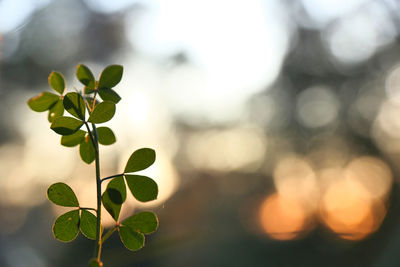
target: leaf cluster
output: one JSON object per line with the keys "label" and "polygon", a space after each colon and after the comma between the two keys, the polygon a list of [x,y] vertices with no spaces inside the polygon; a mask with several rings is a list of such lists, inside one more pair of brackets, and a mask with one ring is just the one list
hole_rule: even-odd
{"label": "leaf cluster", "polygon": [[[79,152],[82,160],[88,164],[92,163],[95,159],[95,148],[93,143],[90,139],[90,133],[81,129],[83,125],[90,123],[95,124],[101,124],[110,121],[113,117],[116,111],[116,105],[121,99],[117,92],[112,88],[119,83],[122,77],[123,67],[119,65],[110,65],[103,70],[97,82],[87,65],[79,64],[76,70],[76,76],[80,82],[84,85],[83,94],[79,92],[71,92],[65,93],[66,82],[62,74],[53,70],[48,79],[50,87],[56,92],[43,92],[36,96],[29,99],[27,103],[30,108],[37,112],[41,112],[48,111],[48,119],[51,124],[50,128],[61,136],[61,145],[69,147],[79,146]],[[110,145],[116,142],[116,138],[114,132],[108,127],[103,126],[98,128],[95,134],[100,144],[105,145]],[[97,101],[96,97],[98,94],[103,101],[101,102]],[[65,111],[72,116],[64,116]]]}
{"label": "leaf cluster", "polygon": [[[73,207],[74,209],[59,216],[55,221],[53,225],[53,233],[55,238],[63,242],[69,242],[75,239],[80,231],[88,239],[95,240],[96,236],[97,219],[95,215],[90,212],[91,208],[80,207],[79,202],[71,187],[64,183],[59,182],[51,185],[47,191],[47,196],[50,201],[57,205],[67,207]],[[133,215],[116,224],[115,228],[118,229],[121,240],[126,247],[131,250],[137,250],[143,247],[145,239],[144,235],[152,233],[158,228],[158,218],[153,212],[145,211]],[[120,187],[114,192],[120,192],[123,190],[125,193],[124,198],[126,198],[126,193],[125,188]],[[119,200],[121,206],[123,201]],[[117,179],[123,177],[117,177],[113,181]],[[114,218],[118,221],[118,216]]]}
{"label": "leaf cluster", "polygon": [[[32,110],[38,112],[48,112],[47,118],[53,131],[61,136],[61,145],[68,147],[79,146],[79,153],[82,161],[89,164],[95,161],[97,169],[99,158],[99,145],[110,145],[116,142],[116,137],[111,128],[104,126],[99,127],[95,124],[106,123],[112,119],[116,111],[116,105],[122,99],[113,88],[121,81],[124,68],[120,65],[111,65],[104,68],[97,81],[88,66],[81,64],[76,67],[76,76],[83,86],[82,92],[66,92],[66,83],[62,74],[55,71],[51,72],[48,79],[49,85],[53,90],[49,92],[45,91],[29,99],[27,103]],[[128,187],[134,198],[141,202],[146,202],[156,199],[158,194],[158,186],[152,178],[134,173],[145,169],[154,164],[156,157],[155,150],[148,148],[142,148],[133,152],[128,160],[122,173],[101,179],[100,174],[96,174],[97,183],[101,185],[105,180],[110,180],[102,195],[97,195],[98,199],[116,222],[115,226],[103,236],[100,219],[92,211],[99,215],[100,205],[98,209],[81,207],[73,190],[66,184],[61,182],[52,184],[47,191],[47,198],[56,205],[74,208],[56,218],[53,228],[53,233],[56,239],[65,242],[73,241],[80,231],[85,237],[95,240],[100,236],[99,243],[103,243],[114,231],[118,230],[122,243],[130,250],[138,250],[144,246],[145,235],[154,232],[158,226],[158,218],[154,213],[147,211],[137,213],[119,222],[119,217],[122,206],[126,199]],[[99,255],[90,261],[90,266],[102,266]],[[96,232],[100,229],[100,234]]]}

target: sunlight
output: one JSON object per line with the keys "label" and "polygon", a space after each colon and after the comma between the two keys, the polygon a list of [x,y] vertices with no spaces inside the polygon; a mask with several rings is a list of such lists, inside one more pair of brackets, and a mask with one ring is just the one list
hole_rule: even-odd
{"label": "sunlight", "polygon": [[319,195],[319,186],[317,182],[315,173],[307,161],[299,157],[293,156],[282,158],[275,168],[273,177],[276,189],[281,196],[287,199],[291,199],[300,203],[310,213],[314,212],[317,206]]}
{"label": "sunlight", "polygon": [[[273,82],[278,75],[283,59],[288,47],[289,29],[287,22],[283,20],[282,9],[277,3],[273,2],[251,1],[252,2],[223,0],[217,1],[194,1],[172,0],[167,2],[163,1],[144,2],[145,10],[138,15],[134,13],[126,18],[126,35],[137,51],[153,60],[167,60],[182,52],[187,59],[189,63],[174,67],[167,72],[166,81],[161,88],[172,111],[180,115],[188,114],[214,121],[226,121],[238,119],[239,112],[244,106],[246,99],[253,94],[262,90],[269,84]],[[188,76],[193,81],[199,80],[201,84],[186,81]],[[169,75],[176,76],[171,81]],[[230,101],[224,101],[229,95]],[[186,96],[183,102],[182,96]]]}
{"label": "sunlight", "polygon": [[331,184],[324,194],[321,201],[320,208],[320,215],[323,222],[334,232],[338,234],[341,238],[351,240],[359,240],[365,237],[377,229],[376,224],[375,212],[376,207],[378,211],[384,207],[382,206],[374,206],[374,200],[366,197],[370,195],[369,194],[362,185],[352,180],[342,178],[338,177],[339,180]]}
{"label": "sunlight", "polygon": [[247,171],[254,171],[259,167],[265,155],[267,147],[267,141],[260,129],[256,127],[249,126],[249,127],[234,128],[217,131],[218,130],[212,130],[192,135],[189,139],[186,153],[190,162],[195,168],[216,171],[232,171],[236,170]]}
{"label": "sunlight", "polygon": [[355,159],[349,163],[345,170],[345,174],[347,179],[351,179],[358,182],[368,191],[369,195],[368,197],[376,198],[385,199],[389,193],[392,185],[392,175],[390,170],[386,163],[381,160],[377,158],[364,156]]}
{"label": "sunlight", "polygon": [[281,240],[290,240],[299,236],[304,229],[307,217],[306,212],[298,202],[289,199],[275,193],[275,194],[268,196],[261,205],[259,209],[259,217],[261,225],[266,234],[274,239]]}

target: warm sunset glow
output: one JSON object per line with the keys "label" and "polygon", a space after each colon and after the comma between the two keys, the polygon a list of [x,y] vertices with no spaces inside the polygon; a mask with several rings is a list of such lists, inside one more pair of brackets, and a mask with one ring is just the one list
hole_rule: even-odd
{"label": "warm sunset glow", "polygon": [[302,206],[297,202],[275,193],[275,194],[268,196],[261,205],[259,211],[259,217],[262,229],[267,233],[267,235],[274,239],[281,240],[288,240],[296,238],[304,230],[306,219],[307,219],[306,212]]}
{"label": "warm sunset glow", "polygon": [[250,172],[259,167],[264,158],[267,147],[267,140],[259,127],[249,126],[248,127],[234,128],[223,130],[212,130],[197,134],[192,135],[189,139],[187,149],[187,155],[190,162],[196,168],[217,171],[233,171],[238,170]]}
{"label": "warm sunset glow", "polygon": [[392,183],[392,175],[390,170],[386,163],[383,162],[383,161],[373,157],[368,157],[364,156],[356,159],[350,162],[345,171],[346,177],[348,179],[354,180],[360,183],[368,192],[371,197],[378,198],[382,198],[387,195],[391,187]]}
{"label": "warm sunset glow", "polygon": [[375,201],[371,198],[367,198],[369,195],[367,190],[359,183],[355,181],[347,179],[340,179],[339,181],[332,183],[323,195],[320,208],[321,219],[331,230],[338,234],[341,238],[351,240],[360,240],[376,230],[382,220],[385,213],[385,209],[381,201]]}
{"label": "warm sunset glow", "polygon": [[308,162],[301,158],[293,156],[285,158],[279,162],[274,171],[274,182],[277,190],[280,195],[286,198],[289,198],[301,203],[309,212],[313,212],[317,207],[319,195],[319,188],[317,182],[315,173]]}
{"label": "warm sunset glow", "polygon": [[326,192],[330,187],[333,184],[338,180],[342,179],[344,176],[344,170],[339,167],[335,167],[337,168],[331,167],[333,168],[326,168],[318,171],[317,174],[319,183],[321,190],[321,192]]}

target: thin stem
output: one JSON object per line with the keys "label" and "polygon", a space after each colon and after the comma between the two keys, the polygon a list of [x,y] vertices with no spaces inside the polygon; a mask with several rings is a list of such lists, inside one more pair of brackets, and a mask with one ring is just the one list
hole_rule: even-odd
{"label": "thin stem", "polygon": [[118,174],[106,177],[101,179],[101,183],[102,182],[106,180],[121,176],[125,175],[123,174],[125,173],[120,173],[122,174]]}
{"label": "thin stem", "polygon": [[115,226],[108,231],[102,238],[102,242],[101,242],[102,244],[111,236],[113,232],[117,230],[118,226],[117,225]]}
{"label": "thin stem", "polygon": [[[91,139],[93,146],[94,144],[95,152],[96,150],[98,151],[95,139],[91,130],[90,129],[90,128],[87,122],[85,120],[84,123],[88,132],[89,136]],[[97,157],[96,160],[97,162]]]}
{"label": "thin stem", "polygon": [[95,124],[92,123],[92,127],[93,131],[91,131],[89,126],[87,122],[85,121],[84,123],[86,127],[90,137],[95,150],[95,158],[96,178],[96,182],[97,208],[96,213],[97,217],[96,232],[96,239],[94,255],[98,260],[100,260],[101,252],[101,185],[100,166],[97,131]]}
{"label": "thin stem", "polygon": [[94,93],[92,107],[91,111],[93,111],[95,107],[97,92],[97,88]]}
{"label": "thin stem", "polygon": [[100,165],[99,153],[98,142],[98,138],[97,131],[96,127],[94,123],[92,123],[92,127],[94,135],[95,145],[95,161],[96,173],[97,203],[97,213],[96,242],[97,258],[100,262],[101,251],[102,247],[101,235],[101,186]]}

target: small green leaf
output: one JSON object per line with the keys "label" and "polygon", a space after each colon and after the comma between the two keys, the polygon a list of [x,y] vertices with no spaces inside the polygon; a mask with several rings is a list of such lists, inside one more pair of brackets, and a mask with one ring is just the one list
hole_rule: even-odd
{"label": "small green leaf", "polygon": [[122,242],[125,246],[127,248],[130,250],[135,251],[141,249],[144,245],[144,235],[131,229],[130,227],[124,226],[120,226],[119,228],[119,232],[120,238]]}
{"label": "small green leaf", "polygon": [[58,217],[55,222],[53,226],[53,233],[56,239],[57,239],[64,242],[69,242],[75,239],[79,231],[79,210],[74,210],[66,213]]}
{"label": "small green leaf", "polygon": [[154,163],[156,158],[156,155],[154,150],[149,148],[143,148],[136,150],[130,157],[125,168],[124,173],[128,173],[135,172],[146,169]]}
{"label": "small green leaf", "polygon": [[52,130],[61,135],[70,135],[78,131],[83,124],[83,121],[78,120],[71,117],[60,116],[56,118],[55,118],[50,127]]}
{"label": "small green leaf", "polygon": [[129,217],[122,222],[122,224],[128,226],[132,229],[141,233],[145,234],[149,234],[155,231],[158,227],[158,219],[156,215],[154,213],[146,211],[147,212],[141,212]]}
{"label": "small green leaf", "polygon": [[89,263],[89,267],[103,267],[103,262],[102,262],[99,260],[95,258],[94,258],[90,260]]}
{"label": "small green leaf", "polygon": [[86,132],[87,131],[79,130],[77,132],[71,135],[65,135],[61,137],[61,145],[68,147],[73,147],[81,143],[81,142],[85,136]]}
{"label": "small green leaf", "polygon": [[98,92],[99,92],[100,97],[105,101],[110,101],[116,104],[121,100],[121,98],[113,89],[107,88],[100,88]]}
{"label": "small green leaf", "polygon": [[71,188],[66,184],[61,182],[53,184],[48,188],[47,193],[47,195],[48,199],[54,203],[54,204],[67,207],[79,207],[79,203],[75,194]]}
{"label": "small green leaf", "polygon": [[83,235],[87,237],[89,239],[95,240],[96,238],[96,233],[97,227],[96,229],[97,223],[97,217],[90,212],[84,209],[81,210],[80,229]]}
{"label": "small green leaf", "polygon": [[49,75],[48,80],[48,81],[51,87],[56,91],[61,94],[63,94],[65,87],[65,81],[63,76],[61,73],[54,71]]}
{"label": "small green leaf", "polygon": [[123,71],[123,66],[119,65],[110,65],[105,68],[102,72],[100,76],[99,81],[98,88],[111,88],[118,84],[120,81],[122,77]]}
{"label": "small green leaf", "polygon": [[47,110],[51,108],[59,99],[59,96],[56,95],[52,93],[47,92],[43,92],[38,95],[29,99],[27,102],[28,106],[34,111],[38,112],[42,112]]}
{"label": "small green leaf", "polygon": [[99,143],[103,145],[110,145],[116,142],[116,138],[113,132],[110,128],[106,127],[98,127],[97,129],[98,139]]}
{"label": "small green leaf", "polygon": [[108,121],[114,116],[116,107],[114,103],[109,101],[105,101],[96,105],[89,118],[88,121],[92,123],[103,123]]}
{"label": "small green leaf", "polygon": [[92,142],[88,135],[86,135],[86,137],[81,141],[79,150],[81,158],[84,162],[88,164],[92,163],[95,159],[95,150]]}
{"label": "small green leaf", "polygon": [[67,93],[64,97],[63,103],[65,110],[66,110],[72,115],[77,118],[81,120],[85,120],[85,103],[83,97],[79,94],[75,92],[69,92],[71,93]]}
{"label": "small green leaf", "polygon": [[79,64],[76,69],[76,75],[79,81],[83,84],[89,88],[94,88],[95,84],[95,80],[93,75],[90,69],[86,66],[82,64]]}
{"label": "small green leaf", "polygon": [[63,115],[64,111],[63,101],[64,100],[60,99],[49,109],[48,118],[48,120],[50,123],[54,121],[54,119]]}
{"label": "small green leaf", "polygon": [[133,196],[138,200],[142,202],[145,202],[153,200],[157,198],[158,192],[158,187],[155,181],[152,179],[146,176],[134,175],[125,175],[126,180],[129,188]]}
{"label": "small green leaf", "polygon": [[105,208],[116,221],[118,220],[122,204],[126,199],[126,188],[124,180],[122,176],[120,176],[115,178],[107,185],[107,189],[105,191],[102,196],[102,202]]}

